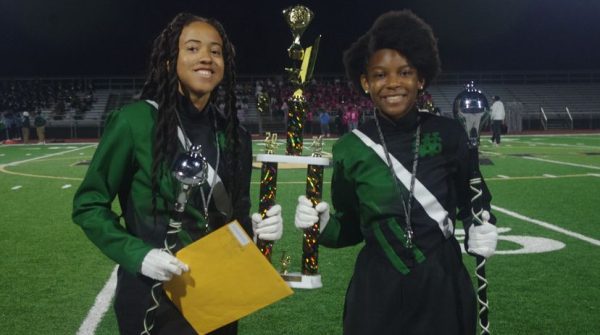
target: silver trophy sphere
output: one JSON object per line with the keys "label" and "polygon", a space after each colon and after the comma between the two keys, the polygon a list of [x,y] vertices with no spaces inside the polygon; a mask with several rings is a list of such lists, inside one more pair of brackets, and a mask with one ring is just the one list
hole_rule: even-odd
{"label": "silver trophy sphere", "polygon": [[193,145],[188,152],[180,154],[174,162],[172,170],[172,174],[181,184],[181,189],[175,205],[175,210],[178,212],[184,212],[185,204],[187,203],[188,193],[191,188],[205,183],[208,177],[208,164],[205,158],[201,153],[201,145]]}
{"label": "silver trophy sphere", "polygon": [[471,81],[465,85],[465,89],[454,98],[453,111],[454,118],[460,121],[469,138],[469,147],[478,147],[479,143],[479,138],[482,124],[489,118],[489,105],[486,97],[480,90],[476,89],[474,83]]}

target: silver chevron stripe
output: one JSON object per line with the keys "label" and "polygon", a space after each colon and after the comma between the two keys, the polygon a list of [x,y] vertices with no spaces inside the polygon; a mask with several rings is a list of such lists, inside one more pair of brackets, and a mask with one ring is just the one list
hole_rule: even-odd
{"label": "silver chevron stripe", "polygon": [[[211,187],[222,182],[219,175],[217,173],[216,179],[214,178],[215,172],[214,168],[213,168],[209,162],[207,162],[208,164],[208,174],[207,181]],[[178,126],[177,130],[178,134],[178,137],[183,147],[187,149],[191,147],[191,141],[187,138],[184,135],[182,129]],[[211,184],[210,183],[214,182],[215,183]]]}
{"label": "silver chevron stripe", "polygon": [[[210,187],[214,188],[213,193],[215,207],[224,215],[228,218],[231,218],[233,213],[233,209],[231,201],[222,181],[217,172],[215,177],[215,170],[208,161],[208,174],[207,181]],[[183,147],[187,149],[191,147],[191,142],[184,134],[181,128],[178,125],[177,133],[178,131],[178,137]]]}
{"label": "silver chevron stripe", "polygon": [[[446,238],[453,234],[453,225],[451,225],[448,217],[448,213],[431,192],[416,178],[414,188],[414,197],[423,208],[429,217],[435,221]],[[398,180],[408,189],[410,188],[411,172],[404,167],[394,156],[390,154],[390,158],[392,162],[394,172]],[[351,131],[366,145],[374,151],[386,165],[388,165],[383,148],[381,145],[374,142],[366,135],[357,129]]]}

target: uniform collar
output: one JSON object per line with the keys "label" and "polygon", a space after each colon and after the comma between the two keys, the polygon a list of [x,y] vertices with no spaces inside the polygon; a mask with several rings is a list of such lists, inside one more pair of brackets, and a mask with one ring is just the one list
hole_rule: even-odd
{"label": "uniform collar", "polygon": [[417,108],[413,107],[407,114],[397,120],[393,120],[391,119],[383,113],[378,110],[381,122],[383,127],[390,127],[402,130],[414,130],[418,124],[418,118],[419,112]]}

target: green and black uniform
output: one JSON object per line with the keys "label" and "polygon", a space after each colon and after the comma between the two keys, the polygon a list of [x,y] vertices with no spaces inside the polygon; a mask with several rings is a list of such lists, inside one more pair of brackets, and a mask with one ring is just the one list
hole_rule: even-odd
{"label": "green and black uniform", "polygon": [[[105,131],[91,162],[86,175],[74,198],[73,221],[79,225],[94,244],[105,254],[119,264],[115,306],[120,332],[124,334],[140,334],[145,312],[150,305],[150,291],[154,281],[139,273],[144,256],[153,248],[162,248],[178,190],[180,184],[170,174],[171,162],[163,164],[156,201],[156,218],[153,214],[152,193],[152,150],[156,117],[156,109],[153,103],[141,101],[124,107],[109,117]],[[221,152],[218,174],[227,192],[226,197],[214,195],[209,205],[209,225],[213,230],[234,219],[238,220],[248,234],[252,234],[249,216],[250,205],[249,190],[252,158],[250,135],[240,127],[239,165],[242,169],[235,174],[241,188],[231,191],[229,174],[222,172],[229,166],[225,136],[226,121],[214,105],[210,104],[200,113],[188,99],[181,97],[183,109],[180,114],[185,132],[194,145],[201,145],[203,154],[212,168],[216,168],[217,138]],[[200,194],[201,187],[193,189],[183,217],[183,227],[176,250],[206,234],[206,223],[203,217],[203,206]],[[182,323],[186,329],[184,333],[193,333],[183,318],[172,306],[167,299],[162,299],[161,307],[156,314],[154,333],[167,333],[170,326],[161,322]],[[214,205],[217,198],[226,199],[233,210],[227,217]],[[122,214],[115,213],[111,208],[111,203],[118,196]],[[203,191],[207,196],[209,189],[205,183]],[[217,130],[213,129],[216,117]],[[119,221],[122,216],[124,225]]]}
{"label": "green and black uniform", "polygon": [[[358,129],[344,136],[333,146],[332,204],[335,211],[319,240],[322,245],[336,248],[358,244],[364,240],[365,244],[358,256],[353,277],[347,290],[344,314],[344,334],[474,334],[476,322],[476,300],[471,280],[462,260],[460,247],[454,236],[454,224],[457,219],[465,220],[469,224],[470,203],[468,150],[466,133],[457,121],[413,110],[401,119],[394,121],[379,117],[382,132],[390,155],[405,168],[397,167],[395,173],[398,177],[397,187],[389,168],[376,124],[372,119]],[[417,170],[410,216],[414,235],[414,248],[406,248],[406,217],[402,199],[408,200],[414,157],[416,128],[421,123]],[[485,207],[489,209],[490,195],[483,182]]]}

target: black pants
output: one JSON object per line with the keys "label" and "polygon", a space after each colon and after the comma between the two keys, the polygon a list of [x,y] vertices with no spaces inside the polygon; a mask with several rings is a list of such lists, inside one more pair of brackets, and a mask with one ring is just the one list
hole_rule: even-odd
{"label": "black pants", "polygon": [[500,144],[501,138],[501,134],[503,122],[502,120],[493,120],[491,125],[492,129],[492,136],[491,141],[495,143]]}
{"label": "black pants", "polygon": [[358,256],[355,271],[346,295],[343,326],[343,335],[352,335],[442,334],[451,335],[474,335],[476,328],[476,303],[475,292],[468,272],[462,262],[462,256],[457,241],[452,238],[444,242],[428,255],[426,260],[416,266],[406,275],[399,273],[381,253],[373,247],[364,247]]}
{"label": "black pants", "polygon": [[[146,310],[151,306],[151,300],[150,291],[154,281],[146,277],[139,275],[133,275],[119,267],[118,274],[118,279],[114,307],[117,319],[120,335],[140,335],[143,329],[143,324]],[[195,335],[197,334],[191,326],[172,303],[161,289],[161,294],[160,305],[153,315],[154,325],[151,334],[171,335],[175,334],[180,335]],[[233,322],[206,335],[237,335],[237,322]]]}

